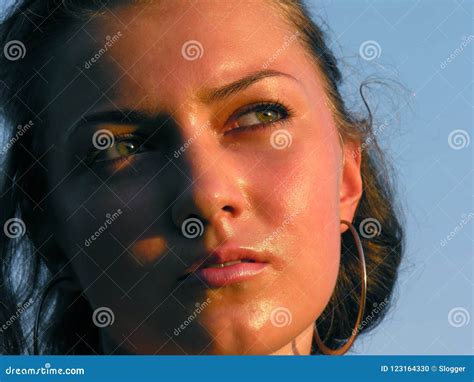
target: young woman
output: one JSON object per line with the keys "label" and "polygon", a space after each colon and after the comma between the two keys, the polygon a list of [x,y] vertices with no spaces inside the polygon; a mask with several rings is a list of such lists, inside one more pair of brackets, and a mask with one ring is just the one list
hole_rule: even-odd
{"label": "young woman", "polygon": [[345,354],[359,334],[373,328],[387,311],[402,254],[403,231],[393,201],[391,182],[369,118],[357,119],[345,106],[339,90],[341,75],[322,33],[300,1],[252,1],[20,0],[0,26],[0,46],[5,49],[0,64],[1,103],[8,126],[15,126],[7,138],[1,196],[3,234],[0,322],[7,322],[0,335],[3,354]]}

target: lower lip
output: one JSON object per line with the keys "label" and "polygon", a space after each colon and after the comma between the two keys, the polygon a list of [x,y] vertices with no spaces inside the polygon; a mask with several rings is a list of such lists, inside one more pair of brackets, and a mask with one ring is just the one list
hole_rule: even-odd
{"label": "lower lip", "polygon": [[200,283],[212,288],[212,287],[216,288],[236,283],[245,281],[260,274],[266,267],[269,263],[257,263],[244,262],[219,268],[202,268],[189,275],[185,280],[186,283]]}

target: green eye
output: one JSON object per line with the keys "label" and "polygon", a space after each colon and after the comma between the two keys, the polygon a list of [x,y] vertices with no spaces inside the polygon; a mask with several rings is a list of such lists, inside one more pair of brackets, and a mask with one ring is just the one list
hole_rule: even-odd
{"label": "green eye", "polygon": [[108,148],[99,153],[96,158],[96,161],[106,161],[110,160],[123,159],[137,153],[141,150],[141,145],[138,139],[129,137],[124,137],[118,139]]}
{"label": "green eye", "polygon": [[121,141],[116,143],[108,150],[112,150],[115,149],[115,153],[113,152],[109,153],[109,158],[107,159],[115,159],[115,157],[121,157],[128,156],[133,154],[139,149],[139,145],[133,142],[129,141]]}
{"label": "green eye", "polygon": [[254,126],[264,126],[287,119],[289,116],[289,110],[282,105],[274,103],[264,103],[262,104],[252,105],[242,112],[240,114],[234,121],[234,129],[241,129]]}
{"label": "green eye", "polygon": [[257,118],[263,123],[269,123],[279,119],[279,114],[276,112],[272,110],[263,110],[265,111],[260,111],[256,112]]}
{"label": "green eye", "polygon": [[114,161],[124,159],[147,150],[142,139],[136,136],[129,135],[131,136],[123,136],[115,137],[113,144],[101,150],[100,149],[92,151],[86,158],[86,163],[90,165],[91,164],[97,162]]}

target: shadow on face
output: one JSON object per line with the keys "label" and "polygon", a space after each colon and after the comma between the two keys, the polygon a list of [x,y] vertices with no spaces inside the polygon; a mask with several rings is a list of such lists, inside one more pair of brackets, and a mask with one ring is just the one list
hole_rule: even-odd
{"label": "shadow on face", "polygon": [[[170,6],[159,2],[115,7],[84,25],[76,26],[62,37],[49,68],[46,144],[48,151],[48,221],[93,309],[108,307],[114,312],[114,324],[103,330],[109,352],[180,354],[273,354],[289,346],[292,340],[306,333],[299,352],[308,353],[312,332],[307,330],[324,309],[332,293],[339,267],[340,214],[353,215],[354,203],[341,209],[341,196],[356,194],[356,187],[342,183],[341,152],[337,130],[318,71],[297,38],[297,33],[265,2],[178,2]],[[237,258],[241,264],[222,264]]]}

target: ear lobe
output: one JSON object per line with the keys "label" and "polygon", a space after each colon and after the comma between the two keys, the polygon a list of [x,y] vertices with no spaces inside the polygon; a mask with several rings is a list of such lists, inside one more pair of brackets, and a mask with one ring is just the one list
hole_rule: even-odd
{"label": "ear lobe", "polygon": [[[359,202],[362,196],[363,188],[361,173],[361,149],[359,141],[348,141],[344,143],[343,150],[343,161],[340,182],[340,219],[352,222]],[[341,228],[341,232],[347,231],[347,226],[343,225]]]}

